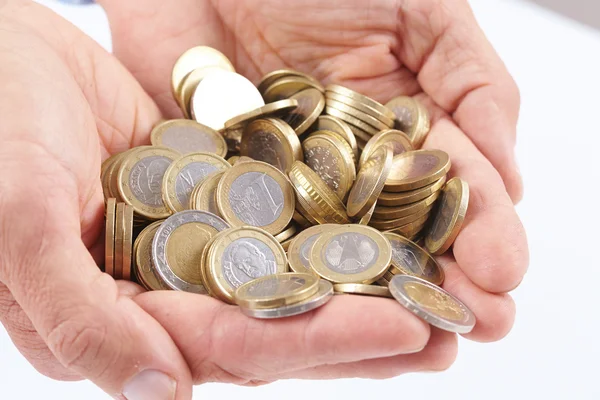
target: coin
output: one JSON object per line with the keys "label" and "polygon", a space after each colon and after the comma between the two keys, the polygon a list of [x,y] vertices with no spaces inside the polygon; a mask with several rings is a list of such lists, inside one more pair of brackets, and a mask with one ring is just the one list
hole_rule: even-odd
{"label": "coin", "polygon": [[392,145],[393,156],[412,150],[412,145],[407,135],[400,131],[392,129],[388,129],[380,132],[372,137],[367,143],[362,153],[359,161],[359,165],[364,164],[369,157],[374,151],[378,147],[383,144],[388,143]]}
{"label": "coin", "polygon": [[295,209],[294,212],[292,219],[302,228],[307,228],[311,226],[312,225],[310,221]]}
{"label": "coin", "polygon": [[415,243],[397,234],[385,232],[384,235],[390,242],[392,250],[391,267],[390,272],[393,274],[403,274],[417,277],[428,281],[436,285],[441,285],[444,280],[444,272],[435,259],[431,256],[422,248]]}
{"label": "coin", "polygon": [[290,222],[294,211],[294,189],[284,174],[276,168],[263,162],[254,161],[237,164],[226,172],[219,183],[216,195],[217,205],[225,220],[233,226],[241,226],[245,225],[259,227],[272,234],[280,233]]}
{"label": "coin", "polygon": [[253,84],[246,78],[234,72],[224,71],[218,71],[207,75],[198,85],[191,99],[191,108],[192,114],[195,120],[216,130],[220,130],[224,128],[225,122],[237,116],[251,111],[265,105],[261,95]]}
{"label": "coin", "polygon": [[344,138],[343,136],[333,131],[325,130],[315,131],[310,134],[309,137],[313,136],[322,135],[332,137],[339,142],[339,145],[344,148],[346,153],[350,154],[352,161],[354,165],[358,161],[358,157],[355,157],[353,148],[351,146]]}
{"label": "coin", "polygon": [[198,68],[189,73],[183,80],[180,85],[179,90],[177,94],[176,99],[186,119],[191,118],[190,104],[191,98],[199,83],[209,74],[215,71],[219,71],[223,69],[222,67],[209,66],[209,67]]}
{"label": "coin", "polygon": [[235,117],[225,122],[225,129],[244,129],[247,124],[253,120],[260,118],[264,118],[273,115],[284,115],[298,107],[298,101],[294,99],[284,99],[271,103],[249,112]]}
{"label": "coin", "polygon": [[262,93],[264,93],[268,87],[272,85],[276,81],[282,78],[287,77],[301,77],[306,79],[320,86],[320,83],[314,78],[309,75],[305,74],[301,72],[290,69],[280,69],[271,72],[265,75],[257,86],[258,90]]}
{"label": "coin", "polygon": [[389,287],[382,286],[352,283],[341,283],[333,285],[334,292],[341,294],[353,294],[371,296],[380,297],[393,298],[388,288]]}
{"label": "coin", "polygon": [[207,211],[222,218],[216,202],[216,196],[218,185],[223,176],[226,171],[220,171],[214,173],[208,177],[199,185],[195,188],[193,193],[190,197],[190,203],[191,209]]}
{"label": "coin", "polygon": [[464,334],[469,332],[474,328],[476,321],[474,314],[467,306],[454,296],[447,292],[441,288],[421,279],[405,275],[396,275],[391,281],[389,287],[391,293],[397,301],[410,311],[430,324],[440,329],[452,332]]}
{"label": "coin", "polygon": [[351,148],[344,146],[345,142],[337,137],[329,135],[318,134],[312,135],[305,140],[302,145],[304,153],[304,161],[336,194],[341,200],[345,199],[353,184],[356,177],[356,171],[352,156]]}
{"label": "coin", "polygon": [[227,152],[227,146],[225,140],[221,134],[214,130],[195,121],[180,119],[164,121],[155,126],[151,133],[151,141],[154,146],[165,146],[184,154],[199,152],[204,152],[213,153],[221,157],[225,156]]}
{"label": "coin", "polygon": [[110,198],[114,198],[110,192],[111,177],[109,176],[109,172],[113,166],[120,158],[120,154],[116,154],[111,156],[104,161],[101,166],[101,181],[104,197],[106,203]]}
{"label": "coin", "polygon": [[389,230],[389,232],[399,234],[405,237],[410,239],[415,237],[425,226],[430,216],[430,212],[428,210],[418,219],[414,221],[398,227]]}
{"label": "coin", "polygon": [[392,163],[392,150],[390,146],[386,145],[377,148],[360,169],[355,182],[348,197],[347,208],[349,216],[359,218],[366,214],[376,201],[383,188],[391,169]]}
{"label": "coin", "polygon": [[265,162],[275,167],[285,173],[289,172],[294,161],[303,159],[302,147],[297,135],[294,131],[288,124],[281,120],[273,118],[257,119],[247,125],[244,131],[240,148],[240,155],[250,157],[255,160]]}
{"label": "coin", "polygon": [[338,226],[334,224],[324,224],[322,225],[315,225],[299,233],[292,241],[288,250],[288,259],[291,270],[298,273],[313,273],[310,265],[309,258],[314,242],[325,232]]}
{"label": "coin", "polygon": [[439,191],[438,191],[424,199],[417,202],[406,205],[394,207],[378,206],[375,209],[373,215],[376,219],[388,220],[397,219],[413,215],[426,209],[430,209],[438,198],[439,196]]}
{"label": "coin", "polygon": [[134,249],[135,259],[135,265],[136,275],[141,284],[149,290],[171,290],[157,275],[152,259],[152,243],[156,232],[162,223],[164,221],[156,221],[148,226],[141,232],[136,240],[135,251]]}
{"label": "coin", "polygon": [[393,128],[395,122],[393,118],[390,118],[371,107],[353,99],[349,97],[330,91],[326,91],[326,96],[327,100],[331,100],[337,103],[341,103],[347,106],[354,108],[362,113],[372,117],[376,119],[388,128],[381,128],[384,129]]}
{"label": "coin", "polygon": [[223,171],[231,167],[229,163],[221,157],[208,153],[190,153],[179,158],[172,163],[165,173],[163,183],[163,198],[164,202],[172,212],[178,212],[188,209],[190,205],[190,195],[194,188],[205,180],[210,175],[218,171]]}
{"label": "coin", "polygon": [[350,146],[352,150],[354,159],[358,161],[358,147],[356,139],[354,134],[348,125],[343,121],[339,119],[332,116],[326,115],[322,115],[317,118],[314,126],[316,131],[322,131],[322,130],[334,132],[340,135]]}
{"label": "coin", "polygon": [[318,289],[320,280],[315,274],[293,273],[281,273],[255,279],[240,286],[236,289],[234,294],[235,302],[241,307],[253,309],[266,309],[284,306],[300,302],[314,295]]}
{"label": "coin", "polygon": [[118,203],[123,201],[119,192],[119,180],[118,175],[120,167],[123,161],[129,154],[138,149],[139,148],[133,148],[123,152],[115,155],[115,160],[111,165],[107,167],[107,170],[105,178],[108,183],[108,197],[115,197]]}
{"label": "coin", "polygon": [[118,174],[118,189],[123,201],[133,206],[136,214],[151,220],[155,220],[168,217],[171,213],[162,200],[162,186],[164,174],[172,162],[180,157],[179,153],[166,147],[150,146],[142,146],[127,155],[121,163]]}
{"label": "coin", "polygon": [[433,221],[432,226],[428,234],[425,238],[425,245],[428,251],[433,254],[440,255],[447,251],[454,242],[461,228],[468,208],[469,198],[469,188],[468,183],[457,177],[448,181],[444,188],[438,211]]}
{"label": "coin", "polygon": [[114,249],[115,253],[114,264],[114,273],[113,278],[116,280],[122,279],[123,275],[123,266],[124,260],[123,258],[124,254],[123,250],[124,240],[124,223],[125,203],[120,202],[116,204],[115,233],[115,240]]}
{"label": "coin", "polygon": [[114,278],[115,266],[115,237],[116,199],[112,198],[108,198],[106,205],[106,217],[105,240],[105,272]]}
{"label": "coin", "polygon": [[297,135],[301,135],[306,132],[321,114],[325,106],[325,99],[321,91],[313,88],[309,88],[301,91],[291,96],[290,99],[298,100],[298,107],[287,115],[283,120],[286,122],[293,128]]}
{"label": "coin", "polygon": [[370,222],[373,216],[373,213],[377,204],[375,202],[366,214],[362,216],[358,222],[358,224],[363,225],[369,225]]}
{"label": "coin", "polygon": [[327,106],[338,110],[352,116],[357,119],[367,124],[376,129],[380,130],[384,130],[389,129],[393,127],[393,123],[388,125],[373,117],[361,111],[356,108],[335,100],[328,96],[327,95],[326,102]]}
{"label": "coin", "polygon": [[370,98],[352,90],[339,85],[331,84],[325,87],[327,92],[333,92],[350,98],[376,111],[381,114],[390,119],[395,119],[395,114],[388,108],[384,106],[380,103]]}
{"label": "coin", "polygon": [[310,89],[314,89],[323,94],[324,90],[323,87],[313,79],[309,79],[299,76],[289,76],[277,80],[270,85],[263,93],[263,97],[267,103],[290,98],[294,95],[304,90]]}
{"label": "coin", "polygon": [[199,46],[190,49],[183,53],[176,62],[173,68],[171,81],[172,91],[176,99],[180,90],[181,84],[185,77],[193,71],[200,68],[212,66],[221,68],[228,71],[235,71],[234,67],[225,55],[213,48],[206,46]]}
{"label": "coin", "polygon": [[246,315],[254,318],[265,319],[284,318],[298,315],[309,312],[327,303],[333,296],[333,287],[331,283],[325,280],[321,279],[319,283],[318,291],[311,297],[303,301],[293,304],[274,308],[264,309],[253,309],[242,307],[239,309]]}
{"label": "coin", "polygon": [[388,239],[375,229],[367,226],[356,225],[345,225],[334,228],[322,234],[316,239],[309,257],[311,268],[321,277],[334,283],[371,283],[379,279],[387,270],[390,263],[392,251]]}
{"label": "coin", "polygon": [[243,284],[258,278],[279,273],[287,272],[287,258],[285,252],[279,243],[272,236],[262,229],[247,226],[227,230],[215,238],[206,255],[206,265],[207,283],[210,287],[211,293],[223,301],[231,304],[235,303],[233,296],[235,290]]}
{"label": "coin", "polygon": [[219,232],[229,228],[228,224],[216,215],[203,211],[189,210],[177,213],[165,220],[158,229],[154,238],[152,248],[152,257],[158,273],[166,285],[175,290],[205,294],[205,289],[199,262],[202,251],[210,239]]}
{"label": "coin", "polygon": [[376,228],[380,230],[390,230],[400,228],[405,228],[409,224],[419,221],[423,218],[429,216],[430,212],[433,208],[433,204],[409,215],[404,216],[392,219],[382,219],[372,218],[369,225]]}
{"label": "coin", "polygon": [[403,153],[394,157],[390,173],[385,183],[385,191],[396,192],[410,190],[420,188],[430,184],[438,180],[446,174],[450,169],[451,164],[448,154],[440,150],[416,150]]}
{"label": "coin", "polygon": [[353,133],[357,136],[362,136],[363,139],[368,140],[372,136],[380,132],[380,129],[374,127],[362,121],[354,116],[330,106],[326,104],[325,111],[327,114],[338,118],[343,120],[349,124],[351,128],[358,128],[360,132],[364,132],[362,135],[353,129]]}
{"label": "coin", "polygon": [[415,99],[407,96],[401,96],[391,100],[386,104],[386,108],[390,109],[395,116],[395,127],[408,135],[412,142],[415,149],[420,148],[426,137],[430,129],[430,119],[427,111],[421,103]]}
{"label": "coin", "polygon": [[408,191],[395,193],[391,192],[382,192],[377,200],[379,205],[391,207],[396,206],[400,206],[416,202],[424,199],[440,190],[444,185],[446,181],[446,176],[444,176],[437,181],[421,188]]}
{"label": "coin", "polygon": [[122,275],[122,279],[130,281],[131,279],[131,269],[133,254],[132,256],[133,236],[133,219],[134,211],[132,206],[126,205],[124,209],[123,220],[123,249],[122,247],[123,254]]}
{"label": "coin", "polygon": [[289,239],[295,235],[297,231],[297,227],[294,223],[290,223],[290,225],[284,230],[280,233],[274,236],[276,240],[280,243],[282,243]]}

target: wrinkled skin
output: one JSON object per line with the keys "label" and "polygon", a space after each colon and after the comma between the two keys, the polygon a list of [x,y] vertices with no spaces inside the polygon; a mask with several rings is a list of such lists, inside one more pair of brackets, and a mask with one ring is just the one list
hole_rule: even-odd
{"label": "wrinkled skin", "polygon": [[298,68],[324,81],[344,84],[384,102],[399,94],[415,95],[427,105],[433,117],[432,129],[424,147],[448,151],[453,163],[451,174],[465,179],[471,187],[470,209],[452,252],[439,258],[447,276],[443,287],[460,298],[476,313],[478,323],[467,339],[490,342],[505,337],[514,322],[515,306],[507,292],[519,285],[529,263],[526,236],[512,204],[522,197],[522,188],[513,155],[519,98],[516,86],[479,29],[465,0],[371,0],[299,1],[275,0],[140,0],[136,1],[102,0],[113,30],[115,56],[105,53],[96,43],[47,9],[26,0],[0,0],[0,288],[0,318],[19,350],[41,372],[58,380],[88,379],[118,399],[126,382],[144,368],[162,371],[178,381],[176,400],[191,398],[192,384],[213,381],[253,385],[289,378],[328,379],[347,377],[385,378],[408,372],[447,369],[457,353],[457,336],[431,328],[390,299],[337,296],[325,307],[302,316],[269,322],[247,319],[236,308],[207,297],[175,292],[145,292],[135,284],[114,281],[95,266],[102,262],[103,201],[99,178],[100,163],[110,155],[146,143],[152,126],[162,117],[180,117],[170,93],[170,71],[176,58],[189,47],[201,44],[217,47],[232,60],[239,72],[256,81],[266,72],[282,67]]}

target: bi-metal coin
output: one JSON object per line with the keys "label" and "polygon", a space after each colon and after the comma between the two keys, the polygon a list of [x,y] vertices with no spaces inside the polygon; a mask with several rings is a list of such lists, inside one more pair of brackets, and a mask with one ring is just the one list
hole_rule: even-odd
{"label": "bi-metal coin", "polygon": [[136,276],[139,282],[148,290],[170,290],[171,288],[164,283],[158,274],[152,260],[152,243],[155,235],[158,229],[164,221],[156,221],[144,229],[139,235],[134,248],[135,260],[135,266]]}
{"label": "bi-metal coin", "polygon": [[394,157],[390,173],[386,181],[384,190],[390,192],[399,192],[416,189],[423,187],[437,181],[444,176],[450,170],[451,164],[448,154],[440,150],[416,150],[403,153]]}
{"label": "bi-metal coin", "polygon": [[340,283],[333,286],[335,294],[352,294],[368,296],[380,297],[393,298],[388,288],[384,286],[371,285],[355,283]]}
{"label": "bi-metal coin", "polygon": [[392,111],[395,116],[395,127],[408,135],[415,149],[420,148],[430,130],[430,119],[427,111],[421,103],[415,99],[407,96],[401,96],[390,100],[385,107]]}
{"label": "bi-metal coin", "polygon": [[221,157],[225,157],[227,150],[227,146],[224,138],[220,133],[209,127],[192,120],[177,119],[173,120],[164,121],[156,125],[151,134],[151,143],[155,146],[164,146],[175,150],[183,155],[190,153],[203,152],[215,154]]}
{"label": "bi-metal coin", "polygon": [[218,208],[216,201],[216,195],[219,183],[225,172],[226,171],[219,171],[212,174],[208,177],[205,180],[195,187],[190,197],[190,208],[193,209],[203,211],[207,211],[222,218],[222,216]]}
{"label": "bi-metal coin", "polygon": [[298,101],[298,107],[287,115],[284,119],[295,131],[297,135],[301,135],[309,129],[321,114],[325,106],[325,99],[321,91],[317,89],[311,88],[300,91],[289,98]]}
{"label": "bi-metal coin", "polygon": [[348,125],[343,121],[339,119],[332,116],[326,115],[320,115],[315,123],[315,131],[327,131],[334,132],[341,136],[350,146],[352,150],[354,160],[357,161],[358,159],[358,147],[356,139],[354,134]]}
{"label": "bi-metal coin", "polygon": [[291,242],[288,251],[288,259],[291,270],[298,273],[314,273],[311,268],[309,259],[314,243],[323,233],[328,231],[337,227],[335,224],[324,224],[310,227],[299,233]]}
{"label": "bi-metal coin", "polygon": [[246,283],[237,288],[234,295],[236,303],[241,307],[253,309],[266,309],[284,306],[300,302],[312,296],[317,292],[320,279],[315,274],[292,273],[282,273],[258,278]]}
{"label": "bi-metal coin", "polygon": [[105,272],[114,278],[115,270],[115,236],[116,204],[116,199],[112,198],[108,198],[106,205],[106,216],[105,239]]}
{"label": "bi-metal coin", "polygon": [[436,285],[442,285],[445,276],[443,270],[431,255],[415,243],[395,233],[385,232],[384,236],[390,241],[392,252],[390,272],[395,275],[402,274],[414,276],[428,281]]}
{"label": "bi-metal coin", "polygon": [[370,139],[363,150],[359,161],[359,165],[363,165],[367,161],[370,156],[376,149],[378,147],[386,143],[391,144],[392,148],[393,156],[401,154],[407,151],[411,151],[413,149],[410,140],[406,134],[400,131],[392,129],[387,129],[377,134]]}
{"label": "bi-metal coin", "polygon": [[418,189],[398,193],[388,192],[382,192],[379,197],[377,203],[382,206],[392,207],[397,206],[402,206],[420,201],[437,192],[443,187],[446,182],[446,177],[445,175],[437,181],[431,184]]}

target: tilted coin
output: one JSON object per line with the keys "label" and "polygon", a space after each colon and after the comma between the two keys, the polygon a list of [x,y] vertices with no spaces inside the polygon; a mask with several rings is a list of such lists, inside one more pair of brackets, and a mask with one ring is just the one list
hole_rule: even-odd
{"label": "tilted coin", "polygon": [[385,116],[390,119],[394,119],[395,117],[394,113],[388,108],[384,106],[380,103],[370,98],[352,90],[342,86],[333,84],[329,84],[331,85],[326,86],[326,92],[333,92],[344,96],[349,97],[375,110],[379,113]]}
{"label": "tilted coin", "polygon": [[318,290],[320,278],[313,274],[297,273],[281,273],[255,279],[242,285],[235,290],[234,296],[236,304],[244,308],[261,309],[279,307],[300,302],[314,295]]}
{"label": "tilted coin", "polygon": [[216,196],[218,208],[226,221],[233,226],[241,226],[245,225],[262,228],[271,234],[280,233],[289,223],[293,215],[295,202],[294,190],[286,176],[276,168],[263,162],[254,161],[252,162],[238,163],[226,172],[219,183]]}
{"label": "tilted coin", "polygon": [[320,237],[320,235],[338,226],[334,224],[324,224],[322,225],[315,225],[299,233],[292,241],[288,250],[288,259],[291,270],[298,273],[314,273],[311,268],[309,260],[314,242]]}
{"label": "tilted coin", "polygon": [[220,71],[211,73],[202,80],[197,87],[192,97],[191,104],[192,115],[196,121],[217,130],[223,129],[225,122],[237,116],[258,108],[264,106],[264,102],[261,95],[253,84],[246,78],[234,72],[224,71]]}
{"label": "tilted coin", "polygon": [[257,86],[258,90],[262,93],[264,93],[268,87],[272,85],[276,81],[283,78],[288,77],[301,77],[306,79],[312,81],[320,86],[320,83],[316,79],[311,76],[295,70],[289,69],[280,69],[271,72],[265,75]]}
{"label": "tilted coin", "polygon": [[412,142],[415,149],[420,148],[430,130],[430,119],[427,111],[423,105],[416,99],[406,96],[401,96],[390,100],[385,107],[392,111],[395,116],[395,127],[408,135]]}
{"label": "tilted coin", "polygon": [[385,190],[391,192],[397,192],[416,189],[430,184],[438,180],[442,177],[450,170],[451,164],[448,154],[440,150],[416,150],[403,153],[394,157],[390,173],[385,183]]}
{"label": "tilted coin", "polygon": [[395,207],[377,206],[374,211],[373,218],[386,220],[397,219],[416,214],[426,209],[430,209],[438,198],[439,196],[439,191],[438,191],[424,199],[417,202]]}
{"label": "tilted coin", "polygon": [[392,251],[388,239],[375,229],[367,226],[356,225],[345,225],[334,228],[323,234],[315,241],[309,259],[311,267],[321,277],[334,283],[371,283],[379,279],[387,270],[391,259]]}
{"label": "tilted coin", "polygon": [[170,217],[159,227],[153,240],[152,251],[153,261],[161,278],[167,286],[175,290],[205,294],[206,290],[203,283],[200,260],[202,252],[208,241],[219,232],[229,228],[228,224],[216,215],[203,211],[190,210],[177,213]]}
{"label": "tilted coin", "polygon": [[287,115],[283,120],[286,122],[293,128],[297,135],[301,135],[306,132],[321,114],[325,106],[325,99],[322,93],[318,89],[310,88],[301,91],[291,96],[290,99],[298,100],[298,107]]}
{"label": "tilted coin", "polygon": [[394,229],[403,228],[410,224],[420,220],[425,217],[428,217],[430,213],[433,208],[433,204],[432,204],[409,215],[404,216],[392,219],[382,219],[372,218],[369,225],[376,228],[380,230],[390,230]]}
{"label": "tilted coin", "polygon": [[[367,140],[372,136],[380,132],[380,129],[374,127],[364,122],[352,115],[345,112],[341,111],[336,108],[326,105],[325,110],[327,114],[338,118],[343,120],[349,124],[351,128],[354,127],[358,128],[359,131],[367,134],[366,139]],[[360,136],[365,140],[365,135],[357,134],[357,130],[353,129],[353,134]]]}
{"label": "tilted coin", "polygon": [[108,198],[106,205],[106,216],[105,239],[105,272],[114,278],[115,262],[115,235],[116,203],[116,199],[112,198]]}
{"label": "tilted coin", "polygon": [[427,224],[430,217],[430,212],[426,211],[423,215],[418,218],[418,219],[404,225],[393,228],[389,232],[398,234],[407,238],[412,239],[420,232],[424,229]]}
{"label": "tilted coin", "polygon": [[444,280],[444,273],[442,269],[432,256],[431,256],[422,248],[415,243],[397,234],[385,232],[384,235],[390,242],[392,250],[391,267],[390,272],[393,274],[402,274],[414,276],[428,281],[436,285],[441,285]]}
{"label": "tilted coin", "polygon": [[281,120],[273,118],[265,118],[256,120],[247,125],[244,131],[240,148],[240,154],[251,158],[255,160],[265,162],[275,167],[285,173],[289,172],[294,161],[303,159],[303,153],[301,144],[295,132],[288,124]]}
{"label": "tilted coin", "polygon": [[124,218],[125,208],[126,204],[121,202],[116,204],[115,221],[115,240],[114,249],[115,253],[114,264],[114,272],[113,277],[116,281],[122,279],[123,275],[123,259],[124,251],[123,253],[124,235]]}
{"label": "tilted coin", "polygon": [[137,148],[123,159],[118,172],[118,190],[124,202],[133,206],[136,214],[151,220],[163,219],[169,216],[171,212],[164,203],[162,196],[162,185],[165,172],[174,160],[180,157],[179,153],[169,148],[156,146],[143,146]]}
{"label": "tilted coin", "polygon": [[476,321],[475,315],[466,305],[454,296],[439,287],[419,278],[405,275],[396,275],[391,281],[389,287],[391,293],[397,301],[410,311],[430,324],[440,329],[452,332],[464,334],[468,333],[474,328]]}
{"label": "tilted coin", "polygon": [[375,118],[388,128],[392,128],[395,122],[393,118],[389,118],[389,117],[381,113],[375,109],[361,102],[346,96],[330,91],[326,91],[326,96],[327,100],[331,100],[337,103],[341,103],[347,106],[354,108],[363,113]]}
{"label": "tilted coin", "polygon": [[438,255],[443,253],[450,248],[458,235],[462,226],[467,210],[469,202],[469,188],[468,183],[457,177],[448,181],[444,189],[437,213],[428,234],[425,238],[425,246],[430,253]]}
{"label": "tilted coin", "polygon": [[331,283],[322,279],[319,282],[319,286],[317,292],[309,298],[301,302],[279,307],[264,309],[253,309],[242,307],[239,309],[246,315],[254,318],[263,319],[267,319],[282,318],[294,316],[309,312],[326,304],[333,296],[333,287]]}
{"label": "tilted coin", "polygon": [[284,115],[298,107],[298,101],[294,99],[284,99],[271,103],[249,112],[235,117],[225,122],[225,129],[244,129],[247,124],[256,119],[271,116]]}
{"label": "tilted coin", "polygon": [[323,87],[313,79],[309,79],[299,76],[290,76],[279,79],[274,82],[262,93],[266,103],[268,103],[284,99],[290,98],[294,95],[304,90],[310,89],[314,89],[322,93],[324,92]]}
{"label": "tilted coin", "polygon": [[225,302],[234,304],[234,291],[243,284],[258,278],[279,273],[287,272],[287,258],[285,252],[279,243],[272,236],[262,229],[247,226],[227,230],[215,238],[206,255],[205,266],[208,284],[213,295]]}
{"label": "tilted coin", "polygon": [[215,71],[219,71],[223,69],[222,67],[209,66],[209,67],[198,68],[188,74],[181,83],[177,94],[176,99],[186,119],[191,118],[190,102],[191,98],[199,83],[209,74]]}
{"label": "tilted coin", "polygon": [[121,202],[123,201],[119,192],[119,178],[118,176],[120,167],[124,159],[131,153],[137,150],[139,148],[133,148],[124,152],[114,155],[115,160],[108,167],[105,176],[105,180],[107,181],[108,185],[107,184],[108,193],[104,198],[109,198],[111,197],[116,198],[117,202]]}
{"label": "tilted coin", "polygon": [[316,131],[320,131],[324,130],[334,132],[340,135],[350,146],[353,152],[353,156],[355,160],[358,160],[358,147],[356,139],[354,134],[348,125],[348,124],[341,120],[332,116],[326,115],[322,115],[317,118],[314,126]]}
{"label": "tilted coin", "polygon": [[362,216],[358,222],[358,224],[363,225],[369,225],[369,224],[372,219],[373,215],[373,213],[377,204],[378,203],[374,203],[373,205],[366,214]]}
{"label": "tilted coin", "polygon": [[446,176],[444,176],[437,181],[421,188],[397,193],[389,192],[382,192],[379,197],[378,202],[379,205],[389,207],[406,205],[412,203],[422,200],[437,192],[443,187],[446,182]]}
{"label": "tilted coin", "polygon": [[376,129],[380,130],[384,130],[392,128],[394,124],[385,124],[379,120],[353,107],[343,103],[337,101],[328,96],[326,99],[326,103],[327,107],[335,108],[340,111],[352,116]]}
{"label": "tilted coin", "polygon": [[366,214],[377,200],[377,198],[382,190],[390,172],[392,163],[392,150],[390,146],[386,145],[377,148],[360,169],[358,173],[357,178],[348,197],[347,210],[349,216],[359,218]]}
{"label": "tilted coin", "polygon": [[172,163],[165,173],[163,184],[163,199],[165,203],[172,212],[177,212],[189,209],[190,203],[190,196],[194,188],[205,180],[209,176],[218,171],[223,171],[231,167],[229,163],[220,157],[209,153],[190,153],[179,158]]}
{"label": "tilted coin", "polygon": [[376,148],[386,143],[391,144],[394,157],[405,152],[412,150],[412,145],[407,135],[400,131],[392,129],[388,129],[380,132],[371,138],[367,143],[360,157],[359,165],[364,164]]}
{"label": "tilted coin", "polygon": [[135,264],[136,276],[142,285],[149,290],[171,290],[160,278],[157,273],[152,260],[152,242],[157,231],[163,221],[156,221],[144,229],[137,238],[134,252],[135,256]]}
{"label": "tilted coin", "polygon": [[220,171],[212,174],[208,177],[199,185],[195,188],[190,198],[190,208],[196,210],[207,211],[222,218],[216,202],[216,195],[219,183],[226,171]]}
{"label": "tilted coin", "polygon": [[101,178],[100,178],[104,196],[105,203],[111,198],[114,198],[110,191],[110,187],[111,177],[109,173],[114,164],[120,159],[121,155],[120,153],[111,156],[104,161],[101,166]]}
{"label": "tilted coin", "polygon": [[[321,130],[319,131],[315,131],[310,134],[309,137],[313,136],[322,135],[328,136],[333,138],[339,142],[340,147],[344,148],[346,153],[350,154],[353,163],[355,164],[358,160],[354,153],[354,149],[352,147],[343,136],[333,131],[325,130]],[[358,150],[358,147],[355,149]]]}
{"label": "tilted coin", "polygon": [[340,283],[333,286],[335,293],[344,294],[353,294],[380,297],[393,298],[388,288],[384,286],[371,285],[356,283]]}
{"label": "tilted coin", "polygon": [[126,205],[124,209],[123,220],[123,245],[122,249],[123,255],[123,260],[122,269],[121,273],[122,279],[130,281],[131,279],[131,270],[133,254],[132,255],[133,243],[133,221],[134,211],[132,206]]}
{"label": "tilted coin", "polygon": [[290,225],[284,230],[280,233],[274,236],[276,240],[280,243],[282,243],[291,238],[295,235],[298,229],[296,224],[292,223],[290,223]]}
{"label": "tilted coin", "polygon": [[227,152],[227,146],[225,140],[222,135],[213,129],[194,121],[188,120],[178,119],[172,120],[164,121],[155,126],[151,133],[151,141],[154,146],[164,146],[175,150],[182,154],[201,152],[206,152],[215,154],[221,157],[225,156]]}
{"label": "tilted coin", "polygon": [[352,156],[351,148],[345,146],[343,140],[331,135],[322,135],[317,134],[305,139],[302,145],[304,153],[304,161],[336,194],[340,199],[344,200],[352,187],[356,176],[356,171]]}

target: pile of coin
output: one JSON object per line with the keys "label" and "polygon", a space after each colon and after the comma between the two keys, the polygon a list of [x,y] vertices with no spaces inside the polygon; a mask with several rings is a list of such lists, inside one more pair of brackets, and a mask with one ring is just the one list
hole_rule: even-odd
{"label": "pile of coin", "polygon": [[[443,329],[466,333],[475,325],[472,313],[459,301],[439,287],[444,279],[443,271],[431,255],[448,251],[461,228],[468,206],[468,185],[458,177],[446,181],[451,161],[443,150],[419,150],[429,130],[429,118],[424,107],[411,97],[398,97],[385,105],[340,85],[323,86],[313,77],[287,68],[269,73],[256,86],[235,71],[228,59],[214,48],[196,47],[183,54],[175,64],[172,76],[173,94],[187,119],[160,121],[150,134],[151,145],[138,147],[112,156],[103,163],[101,177],[107,205],[106,271],[117,279],[127,279],[127,260],[133,259],[132,278],[149,290],[178,290],[212,296],[230,304],[238,304],[244,313],[255,318],[279,318],[306,312],[325,304],[335,292],[394,298],[418,316]],[[422,247],[410,240],[423,237]],[[133,247],[129,238],[133,231],[135,239]]]}

